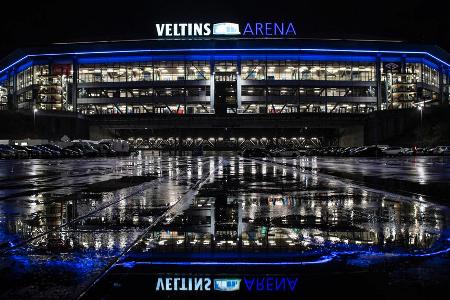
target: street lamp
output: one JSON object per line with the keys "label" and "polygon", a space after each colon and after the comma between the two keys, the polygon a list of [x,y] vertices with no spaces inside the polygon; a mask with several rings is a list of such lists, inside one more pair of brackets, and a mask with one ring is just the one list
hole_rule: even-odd
{"label": "street lamp", "polygon": [[36,124],[36,114],[38,111],[37,107],[36,109],[35,107],[33,110],[33,125],[35,130]]}
{"label": "street lamp", "polygon": [[420,144],[422,148],[423,146],[423,140],[422,123],[423,108],[423,104],[419,104],[418,109],[420,112]]}

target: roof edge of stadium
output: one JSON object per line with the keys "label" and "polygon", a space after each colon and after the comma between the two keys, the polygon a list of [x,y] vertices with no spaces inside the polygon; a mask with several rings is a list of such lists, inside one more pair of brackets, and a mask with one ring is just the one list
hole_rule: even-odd
{"label": "roof edge of stadium", "polygon": [[[134,42],[157,41],[176,41],[180,40],[187,41],[191,40],[192,41],[199,40],[203,41],[226,40],[230,40],[230,38],[224,37],[197,37],[193,38],[166,38],[132,39],[107,40],[93,41],[85,41],[63,42],[57,42],[49,44],[51,45],[66,45],[89,44],[96,44]],[[239,38],[233,38],[233,40],[301,40],[318,41],[322,41],[363,42],[373,42],[396,43],[404,43],[407,41],[401,40],[396,40],[374,39],[364,39],[342,38],[304,38],[282,37],[278,38],[274,37],[266,38],[246,38],[243,37]]]}
{"label": "roof edge of stadium", "polygon": [[[158,53],[194,52],[221,52],[226,51],[235,52],[239,51],[244,52],[271,51],[290,52],[314,52],[345,53],[385,54],[412,55],[425,55],[442,64],[450,69],[450,55],[440,47],[432,45],[426,45],[429,47],[421,50],[402,50],[396,49],[392,50],[372,49],[344,48],[310,47],[291,47],[287,48],[277,47],[245,48],[196,48],[188,47],[184,48],[156,49],[157,48],[149,49],[107,50],[97,50],[83,51],[71,50],[59,52],[43,52],[33,53],[32,51],[27,53],[20,49],[8,56],[12,58],[15,54],[17,58],[10,60],[10,63],[6,63],[0,71],[0,75],[21,62],[33,57],[45,56],[49,57],[54,56],[67,56],[71,55],[76,56],[86,55],[117,54]],[[436,51],[441,53],[435,53]]]}

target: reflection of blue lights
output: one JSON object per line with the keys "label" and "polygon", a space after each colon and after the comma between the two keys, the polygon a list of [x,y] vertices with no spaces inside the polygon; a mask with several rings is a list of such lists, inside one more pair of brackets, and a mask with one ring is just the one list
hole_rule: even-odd
{"label": "reflection of blue lights", "polygon": [[18,255],[11,255],[10,258],[16,263],[14,269],[16,272],[27,272],[30,270],[34,269],[38,270],[42,268],[45,269],[51,269],[55,268],[60,269],[64,269],[74,273],[80,276],[99,268],[104,267],[107,261],[95,255],[95,251],[91,253],[84,253],[88,256],[70,256],[65,258],[62,256],[58,256],[58,258],[50,259],[45,255],[41,257],[40,256]]}
{"label": "reflection of blue lights", "polygon": [[325,256],[313,261],[295,261],[273,262],[256,262],[234,261],[154,261],[132,262],[118,263],[117,266],[122,266],[128,268],[132,268],[136,265],[166,265],[189,266],[231,266],[235,265],[240,266],[255,266],[294,265],[306,265],[321,264],[326,263],[332,261],[334,257],[331,255],[329,256]]}
{"label": "reflection of blue lights", "polygon": [[345,256],[353,256],[357,255],[360,258],[368,257],[373,258],[415,258],[436,256],[450,253],[450,248],[428,253],[390,253],[370,251],[362,251],[358,250],[352,251],[333,251],[331,254],[322,256],[314,260],[306,261],[226,261],[137,261],[130,261],[116,264],[116,266],[121,266],[127,268],[132,268],[137,265],[164,265],[187,266],[234,266],[232,265],[241,266],[289,266],[296,265],[298,266],[323,264],[328,263],[336,259],[342,258]]}

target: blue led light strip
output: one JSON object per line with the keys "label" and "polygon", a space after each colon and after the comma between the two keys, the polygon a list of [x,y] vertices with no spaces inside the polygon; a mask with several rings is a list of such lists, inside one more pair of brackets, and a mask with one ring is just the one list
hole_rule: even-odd
{"label": "blue led light strip", "polygon": [[374,50],[352,49],[342,49],[298,48],[264,48],[250,49],[246,48],[230,49],[222,48],[224,49],[196,49],[189,48],[185,49],[148,49],[126,50],[100,51],[71,52],[55,53],[30,54],[23,57],[9,65],[0,71],[1,74],[10,68],[18,64],[25,59],[33,57],[48,56],[80,55],[112,54],[138,53],[169,52],[210,52],[227,51],[231,52],[244,51],[248,51],[252,52],[259,51],[283,51],[290,52],[294,51],[315,52],[338,52],[363,53],[386,54],[403,54],[426,55],[447,66],[450,67],[450,64],[428,52],[420,51],[405,51],[383,50]]}

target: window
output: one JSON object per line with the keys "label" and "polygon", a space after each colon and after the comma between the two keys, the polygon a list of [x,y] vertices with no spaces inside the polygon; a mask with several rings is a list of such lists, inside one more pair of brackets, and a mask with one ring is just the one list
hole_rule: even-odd
{"label": "window", "polygon": [[267,61],[267,80],[299,80],[299,73],[298,64],[296,61],[287,60],[283,61]]}
{"label": "window", "polygon": [[211,73],[209,61],[189,61],[187,62],[186,63],[186,80],[210,80],[210,73]]}
{"label": "window", "polygon": [[241,66],[241,78],[244,80],[264,80],[265,78],[266,66],[265,61],[251,60],[245,60],[247,61],[242,61]]}
{"label": "window", "polygon": [[185,66],[183,61],[178,62],[166,61],[160,61],[154,63],[154,70],[155,74],[154,79],[156,81],[170,81],[185,80]]}

